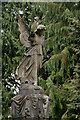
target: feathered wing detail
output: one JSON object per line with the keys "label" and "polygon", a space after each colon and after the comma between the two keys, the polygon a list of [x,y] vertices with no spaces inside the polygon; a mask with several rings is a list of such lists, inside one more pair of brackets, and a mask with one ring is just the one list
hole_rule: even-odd
{"label": "feathered wing detail", "polygon": [[28,48],[31,47],[31,41],[28,40],[30,34],[30,30],[28,26],[28,25],[25,24],[20,16],[19,16],[18,20],[18,24],[20,31],[21,35],[20,33],[20,40],[23,45]]}

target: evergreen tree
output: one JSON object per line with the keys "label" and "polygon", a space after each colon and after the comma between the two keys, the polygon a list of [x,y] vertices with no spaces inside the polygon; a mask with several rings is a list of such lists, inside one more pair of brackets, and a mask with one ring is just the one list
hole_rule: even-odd
{"label": "evergreen tree", "polygon": [[39,17],[41,21],[40,23],[44,24],[46,26],[46,30],[44,34],[45,39],[45,43],[47,54],[50,58],[47,60],[43,59],[43,66],[39,74],[38,83],[41,87],[42,86],[45,91],[45,93],[51,97],[51,107],[50,118],[54,118],[54,120],[60,120],[68,119],[73,120],[80,119],[79,113],[80,107],[80,102],[79,104],[80,98],[79,93],[80,85],[79,87],[80,79],[80,44],[79,46],[80,40],[80,9],[80,3],[53,3],[48,2],[50,3],[3,3],[2,7],[3,11],[2,18],[2,25],[3,33],[2,31],[3,49],[3,57],[2,55],[3,61],[2,65],[3,75],[3,80],[2,78],[3,84],[3,120],[7,119],[8,115],[9,115],[9,111],[8,107],[10,107],[11,103],[11,99],[14,95],[14,93],[19,86],[19,80],[16,80],[15,72],[16,68],[24,55],[24,51],[26,50],[21,44],[19,39],[19,35],[20,33],[18,29],[18,25],[17,22],[19,11],[24,21],[29,24],[29,27],[31,27],[33,20],[34,16],[39,16]]}

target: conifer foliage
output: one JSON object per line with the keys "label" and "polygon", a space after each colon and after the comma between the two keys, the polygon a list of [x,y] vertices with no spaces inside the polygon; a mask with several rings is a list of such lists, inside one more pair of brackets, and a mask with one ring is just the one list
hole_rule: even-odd
{"label": "conifer foliage", "polygon": [[80,3],[54,3],[48,2],[50,3],[3,3],[2,6],[2,30],[3,50],[3,54],[2,59],[3,57],[2,68],[3,74],[2,78],[3,88],[2,86],[3,92],[3,120],[7,119],[9,115],[9,108],[11,104],[11,99],[17,92],[20,83],[19,80],[16,80],[15,72],[16,68],[24,55],[24,51],[26,50],[21,44],[19,38],[19,33],[20,35],[17,22],[19,13],[21,15],[25,22],[29,24],[29,27],[31,27],[33,20],[34,16],[39,16],[40,19],[42,23],[46,26],[46,30],[44,34],[45,40],[45,45],[48,57],[50,58],[47,61],[43,56],[43,66],[39,73],[38,84],[44,88],[46,94],[50,96],[51,100],[51,106],[50,119],[58,120],[62,120],[66,119],[71,120],[79,120],[80,118],[80,65]]}

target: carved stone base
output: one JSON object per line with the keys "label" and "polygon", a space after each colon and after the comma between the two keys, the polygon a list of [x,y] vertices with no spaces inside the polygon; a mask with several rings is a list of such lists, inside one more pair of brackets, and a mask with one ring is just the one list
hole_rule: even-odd
{"label": "carved stone base", "polygon": [[12,118],[13,118],[17,120],[17,118],[23,118],[21,117],[28,119],[33,119],[35,118],[40,119],[44,119],[42,118],[46,119],[49,118],[50,105],[49,102],[50,100],[48,96],[44,94],[44,92],[42,88],[38,86],[34,85],[30,85],[22,84],[20,88],[20,93],[16,96],[12,98]]}

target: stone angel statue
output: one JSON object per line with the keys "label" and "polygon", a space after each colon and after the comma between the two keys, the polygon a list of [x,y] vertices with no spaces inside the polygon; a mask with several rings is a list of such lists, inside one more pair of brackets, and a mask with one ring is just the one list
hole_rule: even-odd
{"label": "stone angel statue", "polygon": [[38,20],[39,22],[39,18],[37,17],[34,18],[34,22],[31,28],[31,31],[29,28],[27,24],[26,25],[20,16],[19,15],[18,22],[20,33],[20,40],[23,45],[27,48],[29,49],[25,52],[27,53],[24,53],[24,57],[23,59],[17,68],[17,74],[19,78],[20,79],[22,84],[32,84],[37,85],[37,79],[38,73],[41,67],[42,67],[42,63],[43,53],[46,57],[45,43],[43,35],[44,29],[45,31],[45,26],[41,24],[39,26]]}
{"label": "stone angel statue", "polygon": [[20,31],[20,40],[23,45],[27,48],[29,49],[25,52],[24,57],[21,62],[17,68],[17,74],[21,82],[19,90],[19,94],[15,96],[10,100],[12,100],[11,109],[11,115],[13,119],[14,120],[25,120],[29,119],[34,120],[35,118],[35,120],[39,119],[40,120],[45,119],[45,120],[49,118],[50,107],[49,100],[50,102],[50,98],[46,95],[44,94],[44,90],[39,86],[37,85],[37,81],[38,73],[40,69],[42,66],[42,59],[43,53],[46,57],[46,53],[44,45],[44,40],[43,33],[45,29],[45,26],[43,25],[39,25],[38,21],[40,20],[36,17],[34,20],[34,23],[32,24],[31,31],[28,26],[28,25],[25,24],[21,18],[22,17],[19,17],[18,22],[19,27]]}

